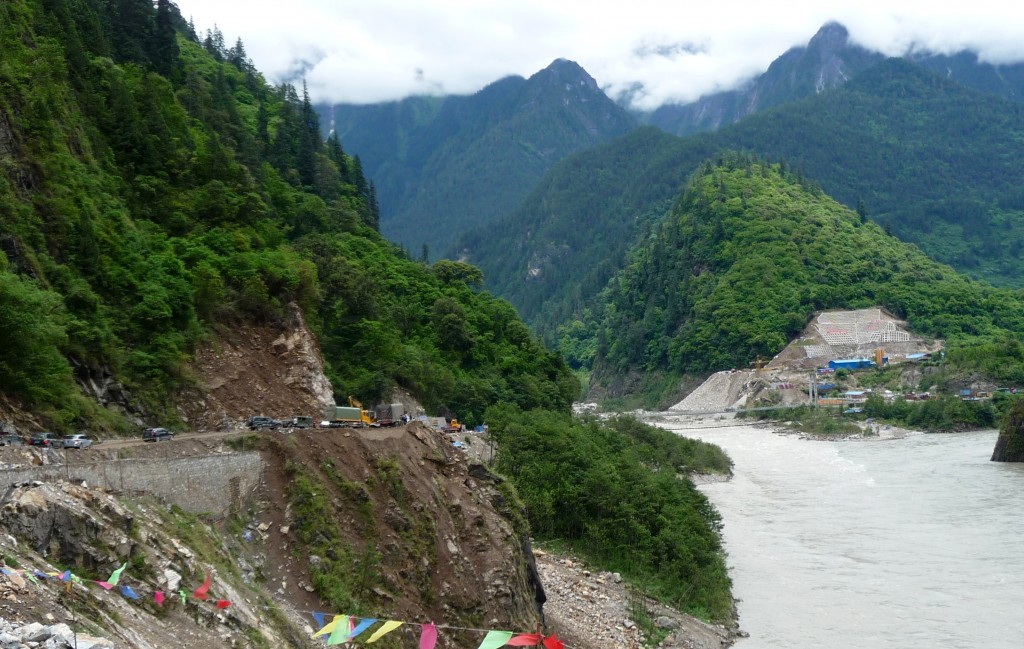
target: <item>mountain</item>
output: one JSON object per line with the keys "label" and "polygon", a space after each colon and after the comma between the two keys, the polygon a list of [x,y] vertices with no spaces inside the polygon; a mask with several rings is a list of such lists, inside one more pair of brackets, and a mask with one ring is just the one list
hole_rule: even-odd
{"label": "mountain", "polygon": [[[578,348],[593,348],[595,377],[621,376],[630,372],[660,372],[676,376],[747,366],[758,357],[771,358],[798,336],[816,312],[840,308],[851,309],[879,306],[905,321],[919,335],[947,340],[948,354],[961,369],[972,367],[997,380],[1024,381],[1024,361],[1019,336],[1024,329],[1024,295],[977,283],[926,257],[921,251],[886,234],[883,229],[836,202],[795,172],[739,154],[725,154],[718,164],[705,163],[687,185],[668,218],[654,229],[649,237],[630,250],[625,263],[595,302],[580,335],[567,332]],[[1001,351],[993,342],[1009,346]]]}
{"label": "mountain", "polygon": [[1024,174],[1017,162],[1024,154],[1021,104],[973,91],[901,59],[886,59],[835,89],[753,115],[735,125],[682,139],[643,128],[557,165],[518,210],[488,228],[467,235],[449,254],[479,264],[492,288],[515,304],[526,319],[551,342],[558,326],[573,321],[610,275],[609,269],[621,266],[624,247],[667,212],[679,186],[703,161],[726,149],[749,151],[784,163],[848,206],[856,207],[897,236],[920,246],[929,256],[993,284],[1015,287],[1024,286],[1024,231],[1019,190]]}
{"label": "mountain", "polygon": [[[411,260],[375,230],[377,211],[364,174],[335,138],[324,141],[307,94],[269,85],[244,56],[244,45],[226,49],[217,31],[201,39],[191,33],[172,3],[122,0],[107,18],[105,0],[54,0],[44,6],[20,0],[0,5],[0,265],[0,321],[6,333],[0,346],[1,419],[66,430],[90,427],[128,431],[142,425],[178,424],[200,386],[189,366],[200,346],[256,323],[288,323],[298,310],[317,336],[335,394],[379,402],[400,386],[431,411],[478,423],[489,404],[511,398],[521,406],[567,408],[579,388],[560,357],[544,349],[506,303],[476,289],[478,271],[450,261],[431,267]],[[525,363],[514,370],[498,365],[518,356]]]}
{"label": "mountain", "polygon": [[636,125],[630,115],[602,92],[593,78],[574,62],[560,59],[528,79],[507,77],[470,96],[414,97],[398,102],[367,106],[339,105],[319,108],[324,125],[334,128],[349,153],[359,156],[364,174],[373,179],[381,207],[381,230],[388,237],[418,255],[424,243],[435,256],[448,248],[464,231],[491,221],[516,207],[549,168],[566,156],[627,132]]}
{"label": "mountain", "polygon": [[666,104],[654,110],[641,120],[669,132],[681,136],[704,131],[712,131],[736,122],[757,112],[836,87],[884,58],[882,54],[850,44],[848,30],[838,23],[831,22],[823,26],[805,47],[794,47],[775,60],[764,73],[737,89],[709,95],[689,104]]}
{"label": "mountain", "polygon": [[[848,30],[838,23],[831,22],[824,25],[805,46],[792,48],[774,61],[765,72],[736,89],[712,94],[686,104],[666,104],[645,115],[640,116],[641,121],[680,136],[717,129],[737,122],[757,112],[826,91],[849,81],[881,61],[885,56],[850,42]],[[981,62],[975,52],[964,51],[949,55],[923,51],[912,51],[903,58],[961,85],[1018,102],[1024,101],[1024,63],[996,64]]]}

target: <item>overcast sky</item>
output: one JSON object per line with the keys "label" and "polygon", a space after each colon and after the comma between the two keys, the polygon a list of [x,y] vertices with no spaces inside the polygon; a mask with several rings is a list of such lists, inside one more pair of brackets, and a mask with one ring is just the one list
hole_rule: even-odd
{"label": "overcast sky", "polygon": [[781,0],[774,2],[746,0],[612,0],[176,0],[185,18],[192,17],[200,34],[217,24],[231,46],[240,36],[256,66],[274,83],[304,72],[311,93],[316,101],[367,103],[399,99],[412,94],[469,94],[510,73],[527,77],[559,58],[572,59],[584,67],[611,96],[635,88],[638,107],[651,108],[663,103],[691,101],[706,93],[729,89],[762,71],[789,47],[805,44],[821,25],[832,19],[847,26],[855,43],[896,56],[911,47],[941,52],[973,49],[989,62],[1024,61],[1024,2],[983,0],[948,2],[908,0]]}

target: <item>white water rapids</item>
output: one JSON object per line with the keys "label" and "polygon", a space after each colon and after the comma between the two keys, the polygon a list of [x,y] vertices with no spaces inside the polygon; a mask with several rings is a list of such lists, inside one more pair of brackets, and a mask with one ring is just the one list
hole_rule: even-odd
{"label": "white water rapids", "polygon": [[942,435],[916,435],[896,440],[831,442],[809,441],[747,425],[693,430],[694,422],[657,422],[677,433],[718,444],[734,459],[734,479],[701,487],[722,514],[726,549],[742,628],[751,638],[737,642],[737,649],[815,649],[829,647],[848,649],[924,649],[951,648],[1019,649],[1024,643],[1024,465],[990,462],[996,431]]}

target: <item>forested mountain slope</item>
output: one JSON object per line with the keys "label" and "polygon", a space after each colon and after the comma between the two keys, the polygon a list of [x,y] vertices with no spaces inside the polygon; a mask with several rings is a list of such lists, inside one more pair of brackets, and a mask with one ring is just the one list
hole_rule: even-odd
{"label": "forested mountain slope", "polygon": [[680,375],[748,366],[757,356],[770,359],[801,332],[816,311],[880,306],[908,322],[911,329],[921,335],[947,339],[949,362],[999,380],[1024,382],[1024,359],[1020,338],[1024,325],[1024,297],[1021,293],[977,283],[929,259],[916,248],[887,235],[881,228],[831,199],[813,183],[799,179],[794,172],[740,155],[728,153],[715,164],[706,163],[691,180],[670,215],[643,243],[629,252],[626,265],[612,278],[580,332],[564,332],[572,348],[593,353],[595,375],[604,376],[639,370]]}
{"label": "forested mountain slope", "polygon": [[[562,360],[535,341],[510,305],[476,289],[478,271],[449,261],[432,268],[410,260],[377,233],[377,208],[368,180],[336,139],[321,140],[317,117],[305,92],[268,85],[247,59],[241,41],[228,48],[216,30],[200,41],[170,2],[82,0],[13,0],[0,4],[0,306],[0,390],[8,402],[58,429],[127,428],[142,422],[174,422],[174,397],[192,380],[184,369],[198,343],[242,322],[284,319],[288,303],[298,304],[317,333],[336,392],[372,402],[399,384],[413,392],[433,412],[449,409],[472,423],[495,401],[510,399],[525,407],[567,408],[579,388]],[[77,384],[121,385],[119,400],[105,408],[83,396]]]}
{"label": "forested mountain slope", "polygon": [[636,124],[626,111],[604,95],[593,78],[574,62],[559,59],[529,78],[507,77],[470,96],[414,97],[398,102],[366,106],[342,105],[320,108],[325,127],[332,125],[344,142],[348,152],[359,156],[364,172],[374,179],[382,210],[381,230],[388,238],[405,246],[417,257],[426,243],[433,258],[444,252],[464,231],[489,222],[514,209],[549,168],[566,156],[627,132]]}
{"label": "forested mountain slope", "polygon": [[517,211],[489,228],[467,235],[451,253],[480,265],[490,286],[514,303],[526,319],[550,339],[555,328],[579,312],[594,288],[607,279],[606,267],[620,265],[624,242],[640,234],[643,224],[664,215],[678,187],[700,162],[722,149],[746,150],[778,161],[819,184],[836,199],[852,207],[859,205],[868,217],[906,241],[913,242],[932,257],[979,278],[1003,286],[1024,286],[1024,223],[1020,191],[1024,169],[1015,162],[1024,156],[1024,124],[1021,104],[974,92],[900,59],[888,59],[834,90],[758,114],[718,132],[681,139],[642,129],[558,164]]}

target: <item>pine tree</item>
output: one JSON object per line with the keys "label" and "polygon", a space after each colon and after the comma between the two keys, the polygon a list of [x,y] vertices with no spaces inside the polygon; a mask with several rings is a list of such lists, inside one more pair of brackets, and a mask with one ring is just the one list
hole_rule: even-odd
{"label": "pine tree", "polygon": [[369,190],[367,200],[367,225],[375,230],[379,231],[380,213],[376,189],[372,180],[369,184]]}
{"label": "pine tree", "polygon": [[298,134],[299,138],[296,165],[302,184],[306,186],[316,186],[316,154],[319,149],[320,139],[318,117],[311,104],[307,86],[304,80],[302,103],[300,115],[301,119],[301,129]]}
{"label": "pine tree", "polygon": [[176,83],[182,77],[182,67],[180,59],[180,54],[173,22],[173,9],[170,0],[158,0],[155,24],[150,51],[150,57],[156,71]]}

